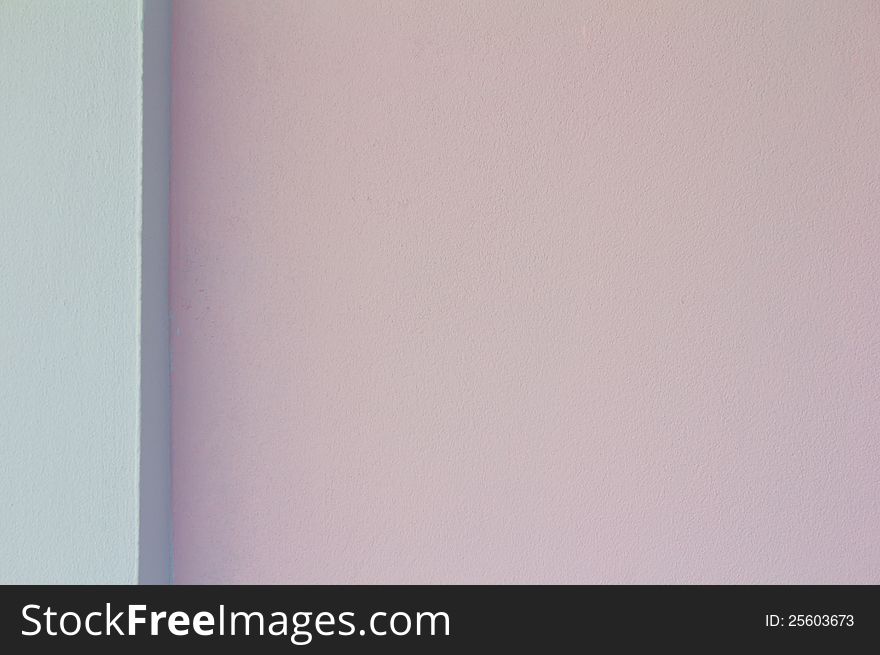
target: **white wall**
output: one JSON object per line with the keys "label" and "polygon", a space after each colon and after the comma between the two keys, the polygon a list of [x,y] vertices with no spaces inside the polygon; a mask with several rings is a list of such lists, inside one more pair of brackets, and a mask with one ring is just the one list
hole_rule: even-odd
{"label": "white wall", "polygon": [[[0,583],[130,583],[138,581],[140,414],[142,168],[142,2],[113,0],[60,2],[14,0],[0,3],[0,306],[0,571]],[[162,358],[161,335],[149,347]],[[149,438],[161,439],[161,429]]]}

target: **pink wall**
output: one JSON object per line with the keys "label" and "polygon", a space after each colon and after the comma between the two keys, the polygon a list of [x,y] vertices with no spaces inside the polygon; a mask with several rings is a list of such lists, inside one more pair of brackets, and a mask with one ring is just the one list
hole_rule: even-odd
{"label": "pink wall", "polygon": [[596,3],[588,2],[188,2],[175,3],[174,33],[172,241],[175,571],[178,582],[880,582],[880,5],[873,2]]}

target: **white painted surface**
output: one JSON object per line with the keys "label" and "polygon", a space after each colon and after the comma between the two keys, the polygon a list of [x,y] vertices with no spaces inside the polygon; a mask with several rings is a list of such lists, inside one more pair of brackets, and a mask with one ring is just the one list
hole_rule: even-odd
{"label": "white painted surface", "polygon": [[138,581],[141,291],[142,167],[142,3],[94,0],[78,2],[0,2],[0,366],[0,583],[130,583]]}

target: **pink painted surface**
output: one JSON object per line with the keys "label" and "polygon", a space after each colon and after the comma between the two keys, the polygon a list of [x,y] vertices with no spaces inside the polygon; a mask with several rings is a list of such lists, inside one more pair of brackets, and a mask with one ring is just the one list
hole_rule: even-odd
{"label": "pink painted surface", "polygon": [[873,2],[598,3],[224,2],[191,0],[174,5],[172,257],[175,571],[177,582],[880,582],[880,5]]}

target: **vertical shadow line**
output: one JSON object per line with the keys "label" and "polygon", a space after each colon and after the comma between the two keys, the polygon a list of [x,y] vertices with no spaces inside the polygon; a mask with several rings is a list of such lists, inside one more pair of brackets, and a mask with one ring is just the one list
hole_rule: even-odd
{"label": "vertical shadow line", "polygon": [[171,0],[143,0],[142,33],[143,38],[142,231],[140,430],[140,460],[138,581],[142,584],[164,584],[172,581],[171,498],[171,458],[169,308],[169,222],[171,53]]}

